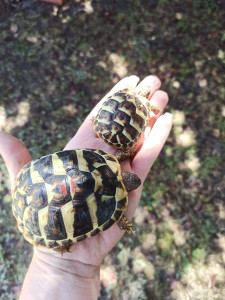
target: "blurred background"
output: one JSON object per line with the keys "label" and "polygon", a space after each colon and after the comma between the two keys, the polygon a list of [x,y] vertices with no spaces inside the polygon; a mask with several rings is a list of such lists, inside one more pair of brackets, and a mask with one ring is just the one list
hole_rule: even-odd
{"label": "blurred background", "polygon": [[[140,205],[134,217],[137,234],[133,237],[127,234],[104,260],[101,271],[101,300],[190,299],[225,299],[225,175],[224,171],[225,97],[225,2],[221,0],[197,0],[173,1],[165,0],[85,1],[65,0],[63,6],[29,0],[0,0],[0,129],[11,133],[24,142],[34,158],[61,150],[78,129],[85,117],[95,105],[121,78],[134,74],[142,78],[150,74],[156,74],[162,81],[162,88],[168,92],[171,101],[165,110],[174,113],[174,125],[169,138],[146,181]],[[0,157],[0,299],[17,299],[32,253],[32,248],[18,232],[11,210],[10,181],[3,161]]]}

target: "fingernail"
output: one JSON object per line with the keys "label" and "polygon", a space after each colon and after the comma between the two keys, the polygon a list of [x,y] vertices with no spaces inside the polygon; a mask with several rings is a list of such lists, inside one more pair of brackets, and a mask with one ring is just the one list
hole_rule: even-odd
{"label": "fingernail", "polygon": [[132,80],[139,81],[139,77],[135,75],[131,75],[130,78]]}
{"label": "fingernail", "polygon": [[173,117],[173,114],[171,113],[166,112],[164,115],[164,119],[165,117],[168,121],[172,121]]}

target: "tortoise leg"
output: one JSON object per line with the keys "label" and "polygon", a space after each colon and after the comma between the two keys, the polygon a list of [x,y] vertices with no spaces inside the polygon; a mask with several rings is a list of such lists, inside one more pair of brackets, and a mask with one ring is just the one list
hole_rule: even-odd
{"label": "tortoise leg", "polygon": [[151,112],[152,110],[155,115],[156,115],[160,113],[161,111],[162,110],[158,107],[153,105],[151,105]]}
{"label": "tortoise leg", "polygon": [[118,221],[118,225],[120,228],[122,230],[126,232],[127,232],[127,231],[132,233],[135,234],[136,232],[131,222],[123,215],[121,219]]}
{"label": "tortoise leg", "polygon": [[135,93],[136,93],[141,96],[145,98],[147,98],[149,95],[151,91],[151,87],[150,86],[142,85],[141,84],[139,85],[134,89]]}
{"label": "tortoise leg", "polygon": [[152,105],[151,106],[150,101],[146,101],[145,104],[149,111],[150,112],[151,111],[156,115],[160,113],[161,111],[162,110],[158,107],[154,105]]}
{"label": "tortoise leg", "polygon": [[70,249],[70,247],[73,245],[71,244],[69,245],[65,245],[53,248],[53,250],[59,253],[61,253],[62,256],[64,254],[62,253],[71,252]]}
{"label": "tortoise leg", "polygon": [[118,160],[119,161],[123,161],[130,158],[133,154],[133,150],[131,149],[128,149],[124,150],[119,150],[115,155]]}

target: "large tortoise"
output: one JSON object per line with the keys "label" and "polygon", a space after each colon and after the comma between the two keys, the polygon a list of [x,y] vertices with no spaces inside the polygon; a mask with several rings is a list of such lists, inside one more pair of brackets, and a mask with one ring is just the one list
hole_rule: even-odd
{"label": "large tortoise", "polygon": [[13,194],[13,213],[17,221],[18,228],[23,234],[26,240],[34,245],[47,247],[59,252],[69,251],[70,246],[74,243],[93,236],[105,230],[117,222],[122,230],[129,231],[133,231],[132,224],[126,219],[124,215],[128,202],[128,192],[138,187],[142,183],[137,175],[126,172],[122,172],[119,162],[115,156],[104,152],[100,150],[81,149],[58,152],[33,161],[24,166],[17,177]]}
{"label": "large tortoise", "polygon": [[102,139],[108,144],[119,150],[116,154],[116,158],[123,160],[133,155],[133,149],[142,135],[150,119],[150,113],[152,110],[155,114],[159,114],[160,108],[151,105],[147,98],[150,92],[150,87],[146,86],[140,86],[139,88],[133,89],[124,89],[107,98],[102,105],[97,115],[93,120],[93,127],[98,137]]}

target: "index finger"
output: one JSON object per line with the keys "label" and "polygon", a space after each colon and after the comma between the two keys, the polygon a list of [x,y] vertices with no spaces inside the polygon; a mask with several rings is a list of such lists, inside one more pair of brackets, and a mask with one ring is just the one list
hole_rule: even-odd
{"label": "index finger", "polygon": [[16,138],[13,136],[5,132],[0,132],[0,154],[3,158],[5,162],[10,175],[11,183],[13,186],[15,178],[22,167],[26,164],[31,161],[31,156],[28,150],[25,145]]}
{"label": "index finger", "polygon": [[135,173],[144,181],[148,173],[154,162],[158,156],[167,139],[171,129],[172,125],[172,119],[173,115],[170,113],[166,113],[160,117],[155,123],[153,128],[150,132],[143,144],[135,156],[132,162],[132,167]]}

